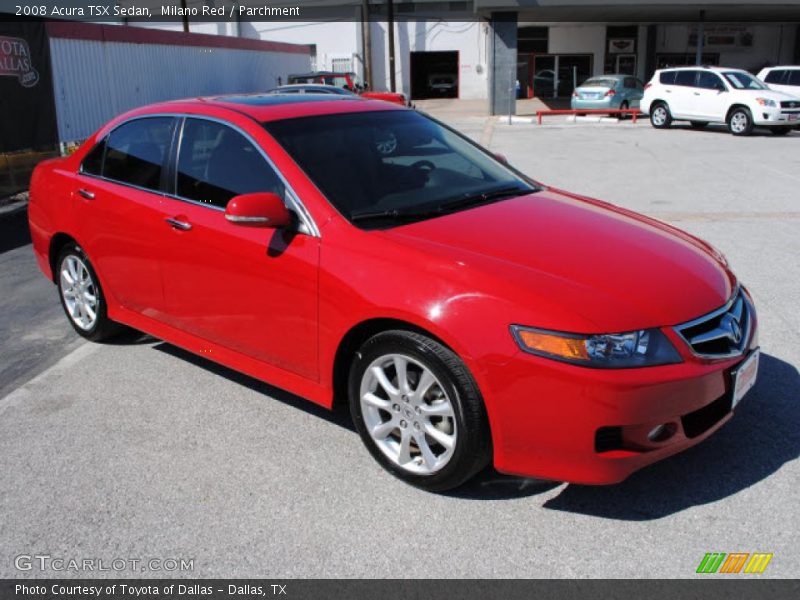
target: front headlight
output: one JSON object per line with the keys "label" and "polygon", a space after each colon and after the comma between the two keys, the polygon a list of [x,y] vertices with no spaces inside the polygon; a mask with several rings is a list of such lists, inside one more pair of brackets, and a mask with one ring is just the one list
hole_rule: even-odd
{"label": "front headlight", "polygon": [[755,98],[755,100],[759,105],[769,107],[777,107],[777,105],[775,101],[774,100],[761,97],[759,97]]}
{"label": "front headlight", "polygon": [[516,325],[512,325],[511,330],[513,337],[522,350],[533,354],[584,366],[599,368],[630,368],[680,363],[681,359],[676,349],[665,335],[658,329],[648,329],[625,333],[584,335],[552,331]]}

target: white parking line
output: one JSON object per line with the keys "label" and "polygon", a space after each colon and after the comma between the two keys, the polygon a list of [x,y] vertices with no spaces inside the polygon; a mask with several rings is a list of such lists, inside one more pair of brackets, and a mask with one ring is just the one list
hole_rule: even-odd
{"label": "white parking line", "polygon": [[8,394],[0,400],[0,417],[9,408],[15,406],[28,399],[33,395],[32,389],[41,381],[53,375],[67,370],[99,350],[102,346],[99,344],[85,343],[73,351],[62,358],[56,363]]}

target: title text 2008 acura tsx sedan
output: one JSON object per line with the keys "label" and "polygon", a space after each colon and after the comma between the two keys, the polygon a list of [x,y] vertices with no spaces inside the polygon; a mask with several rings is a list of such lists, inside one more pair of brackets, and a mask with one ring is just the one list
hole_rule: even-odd
{"label": "title text 2008 acura tsx sedan", "polygon": [[662,223],[615,206],[538,184],[453,130],[420,113],[386,103],[346,97],[251,95],[176,101],[141,108],[110,121],[71,156],[42,163],[33,175],[29,211],[35,254],[42,271],[57,284],[65,312],[77,332],[92,341],[109,337],[125,324],[326,406],[347,403],[365,446],[383,467],[406,482],[435,492],[458,486],[491,461],[500,472],[591,484],[617,483],[638,469],[700,442],[724,424],[755,380],[758,363],[757,324],[752,300],[719,252],[705,242]]}

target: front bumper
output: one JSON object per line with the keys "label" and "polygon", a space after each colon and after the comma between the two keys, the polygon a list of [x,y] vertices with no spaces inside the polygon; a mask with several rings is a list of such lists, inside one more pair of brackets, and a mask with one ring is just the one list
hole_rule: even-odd
{"label": "front bumper", "polygon": [[795,126],[800,125],[800,109],[784,109],[777,107],[763,107],[758,105],[751,108],[754,124],[758,126]]}
{"label": "front bumper", "polygon": [[[733,391],[732,371],[757,347],[757,323],[753,314],[753,327],[747,349],[742,356],[720,361],[703,360],[692,356],[687,347],[673,331],[665,331],[684,357],[684,363],[647,368],[611,370],[586,368],[558,362],[520,352],[502,367],[494,367],[487,373],[489,387],[493,392],[490,413],[494,445],[494,465],[498,471],[531,477],[588,484],[608,484],[620,482],[639,469],[695,445],[715,432],[732,416],[731,406]],[[659,425],[667,425],[665,439],[650,440],[647,434]]]}

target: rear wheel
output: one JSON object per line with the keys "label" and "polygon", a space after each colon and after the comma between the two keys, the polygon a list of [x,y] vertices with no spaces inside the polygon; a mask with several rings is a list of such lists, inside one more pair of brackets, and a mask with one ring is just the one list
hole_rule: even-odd
{"label": "rear wheel", "polygon": [[781,136],[786,135],[790,132],[792,128],[790,127],[770,127],[770,131],[775,135]]}
{"label": "rear wheel", "polygon": [[379,333],[365,342],[354,357],[349,380],[349,403],[354,424],[369,452],[388,471],[405,482],[429,491],[444,491],[461,485],[486,465],[490,457],[490,437],[484,405],[478,389],[466,367],[456,354],[435,340],[414,332],[396,330]]}
{"label": "rear wheel", "polygon": [[[628,101],[623,101],[620,105],[620,110],[625,110],[629,109],[629,105]],[[619,113],[618,116],[619,120],[624,120],[628,118],[628,114],[624,113]]]}
{"label": "rear wheel", "polygon": [[691,121],[690,124],[692,128],[697,129],[701,129],[705,128],[708,124],[708,122],[704,121]]}
{"label": "rear wheel", "polygon": [[80,247],[73,243],[69,243],[62,250],[57,261],[57,282],[61,303],[70,323],[77,333],[88,340],[101,341],[109,338],[122,331],[122,327],[108,318],[106,302],[97,276],[88,258]]}
{"label": "rear wheel", "polygon": [[748,136],[752,131],[754,126],[752,116],[748,108],[742,107],[737,107],[730,111],[727,122],[730,133],[737,136]]}
{"label": "rear wheel", "polygon": [[650,111],[650,120],[653,127],[660,129],[664,129],[669,128],[672,122],[672,116],[666,103],[661,102],[654,104]]}

